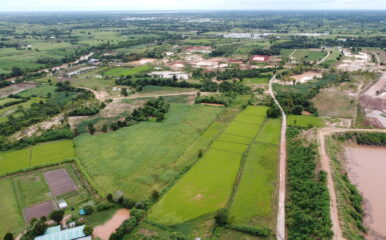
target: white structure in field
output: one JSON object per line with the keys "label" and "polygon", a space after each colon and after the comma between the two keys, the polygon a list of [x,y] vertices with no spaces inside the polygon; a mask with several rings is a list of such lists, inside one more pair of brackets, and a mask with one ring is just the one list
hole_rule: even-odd
{"label": "white structure in field", "polygon": [[177,79],[182,80],[188,80],[189,78],[189,74],[182,72],[163,71],[162,71],[158,72],[152,72],[148,74],[151,76],[157,76],[162,78],[171,79],[174,77],[172,76],[176,76]]}
{"label": "white structure in field", "polygon": [[62,209],[69,207],[68,206],[66,202],[66,201],[63,200],[59,200],[58,203],[59,208]]}

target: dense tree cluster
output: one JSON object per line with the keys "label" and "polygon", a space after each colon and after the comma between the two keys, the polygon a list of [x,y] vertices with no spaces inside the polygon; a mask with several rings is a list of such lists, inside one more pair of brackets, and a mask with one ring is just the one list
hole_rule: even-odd
{"label": "dense tree cluster", "polygon": [[224,95],[214,95],[212,96],[199,96],[195,98],[195,103],[205,103],[220,104],[224,104],[222,105],[229,106],[231,103],[231,99],[228,97]]}
{"label": "dense tree cluster", "polygon": [[69,116],[89,116],[98,114],[102,108],[103,109],[106,105],[103,103],[100,104],[91,106],[82,106],[73,110],[68,113]]}
{"label": "dense tree cluster", "polygon": [[287,136],[288,176],[288,198],[286,208],[287,215],[288,239],[331,239],[333,234],[331,230],[331,221],[329,213],[329,196],[326,184],[326,173],[322,171],[317,172],[316,149],[315,145],[303,142],[297,138],[301,130],[301,128],[289,127]]}
{"label": "dense tree cluster", "polygon": [[385,146],[386,146],[386,133],[368,132],[348,132],[337,136],[340,140],[344,140],[351,139],[357,142],[358,144],[363,145]]}

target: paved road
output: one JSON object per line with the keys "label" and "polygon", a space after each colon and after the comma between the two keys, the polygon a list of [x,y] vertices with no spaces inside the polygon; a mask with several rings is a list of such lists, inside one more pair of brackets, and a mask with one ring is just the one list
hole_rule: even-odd
{"label": "paved road", "polygon": [[274,75],[271,79],[269,83],[269,92],[273,99],[275,103],[279,108],[281,112],[282,116],[281,140],[280,145],[279,181],[279,199],[278,206],[277,225],[276,234],[278,240],[286,240],[285,213],[285,208],[286,186],[286,138],[287,118],[285,113],[283,109],[277,100],[274,93],[273,89],[272,84],[276,76]]}
{"label": "paved road", "polygon": [[345,132],[381,132],[386,133],[386,129],[355,129],[333,128],[322,128],[318,130],[319,149],[321,160],[322,169],[327,172],[327,184],[329,192],[330,198],[330,215],[332,223],[332,228],[334,235],[333,240],[347,240],[343,237],[343,233],[340,224],[338,208],[336,197],[335,185],[333,179],[331,166],[329,157],[327,151],[326,145],[325,138],[336,133]]}

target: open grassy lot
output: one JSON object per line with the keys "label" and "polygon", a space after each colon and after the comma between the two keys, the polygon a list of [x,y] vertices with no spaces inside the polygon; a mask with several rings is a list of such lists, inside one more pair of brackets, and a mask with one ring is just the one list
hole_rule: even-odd
{"label": "open grassy lot", "polygon": [[123,76],[134,75],[143,72],[149,71],[153,68],[150,66],[145,65],[143,66],[131,68],[117,67],[116,67],[103,72],[102,74],[105,76],[112,77],[119,77]]}
{"label": "open grassy lot", "polygon": [[150,197],[152,190],[161,190],[175,179],[183,168],[190,165],[197,157],[198,151],[206,148],[210,140],[200,135],[211,123],[223,109],[198,105],[190,106],[186,105],[172,104],[166,120],[159,123],[144,122],[106,134],[93,136],[86,134],[80,136],[75,140],[79,159],[81,164],[89,175],[103,192],[108,193],[120,190],[128,197],[136,199],[146,199]]}
{"label": "open grassy lot", "polygon": [[245,78],[243,81],[243,83],[248,84],[268,84],[268,83],[270,79],[265,77],[261,77],[263,78]]}
{"label": "open grassy lot", "polygon": [[310,50],[308,49],[297,49],[297,51],[292,55],[295,59],[299,60],[306,59],[304,60],[314,61],[318,61],[322,59],[327,54],[326,52]]}
{"label": "open grassy lot", "polygon": [[14,181],[17,187],[18,191],[18,195],[21,203],[20,203],[22,207],[29,207],[42,202],[49,200],[49,190],[47,185],[42,174],[34,173],[34,174],[19,176],[14,178]]}
{"label": "open grassy lot", "polygon": [[1,191],[0,198],[0,236],[4,236],[8,232],[16,232],[21,230],[24,225],[24,221],[19,208],[16,198],[13,186],[12,179],[8,178],[2,178],[0,181],[0,187]]}
{"label": "open grassy lot", "polygon": [[331,53],[326,59],[323,63],[322,65],[327,68],[331,67],[333,65],[337,62],[337,59],[341,53],[338,49],[335,49],[331,50],[327,50],[332,52]]}
{"label": "open grassy lot", "polygon": [[75,158],[75,152],[72,140],[63,140],[61,141],[56,141],[39,144],[20,150],[4,152],[0,152],[0,175],[14,172],[23,169],[55,163],[63,161],[69,159]]}
{"label": "open grassy lot", "polygon": [[[234,182],[239,169],[241,159],[249,144],[253,142],[254,137],[260,128],[265,116],[266,107],[248,107],[235,118],[213,144],[195,166],[182,177],[170,191],[166,193],[150,212],[149,217],[150,220],[166,224],[174,224],[184,222],[206,214],[213,213],[218,209],[225,206],[232,192]],[[241,136],[242,138],[230,139],[229,135]],[[242,140],[237,143],[237,139]],[[225,141],[232,140],[232,142]],[[249,139],[248,143],[246,139]]]}
{"label": "open grassy lot", "polygon": [[312,101],[317,109],[320,116],[342,117],[347,118],[352,118],[355,114],[356,106],[357,102],[355,98],[342,93],[342,90],[336,88],[334,89],[327,89],[329,90],[319,92],[312,100]]}
{"label": "open grassy lot", "polygon": [[16,95],[23,97],[33,97],[31,96],[38,97],[46,97],[48,93],[49,94],[54,94],[55,92],[56,87],[51,85],[45,84],[44,85],[38,86],[39,87],[29,89],[18,94]]}
{"label": "open grassy lot", "polygon": [[287,124],[292,126],[311,127],[323,127],[324,125],[324,123],[323,119],[314,116],[308,115],[310,116],[300,115],[289,115],[288,118]]}

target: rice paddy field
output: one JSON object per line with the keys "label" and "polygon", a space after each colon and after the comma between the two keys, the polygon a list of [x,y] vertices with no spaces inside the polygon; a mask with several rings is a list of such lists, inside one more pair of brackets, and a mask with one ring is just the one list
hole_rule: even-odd
{"label": "rice paddy field", "polygon": [[[253,216],[255,216],[255,212],[263,211],[262,215],[269,214],[267,208],[271,207],[273,190],[272,179],[275,179],[277,152],[277,145],[269,143],[278,141],[278,134],[275,132],[280,131],[280,120],[272,120],[266,121],[265,117],[266,107],[254,107],[250,106],[235,117],[225,129],[210,146],[208,150],[203,156],[154,206],[150,211],[148,216],[149,220],[164,224],[173,225],[182,223],[214,212],[221,208],[226,207],[233,193],[235,184],[240,186],[232,205],[237,207],[243,205],[245,201],[254,209]],[[257,144],[255,142],[258,137],[260,132],[262,138],[268,135],[273,128],[275,133],[273,137],[267,138],[267,144],[272,148],[264,148],[264,151],[260,152],[261,148],[256,148],[255,145],[263,145],[263,143]],[[252,170],[242,174],[242,181],[234,183],[244,161],[252,165],[256,159],[261,162],[255,167],[247,166]],[[259,183],[252,189],[258,191],[252,193],[252,197],[242,194],[247,192],[250,185],[260,180],[264,180],[264,182]],[[262,201],[262,205],[267,204],[262,211],[255,202]],[[207,134],[211,134],[215,132],[216,126],[212,125],[213,129],[208,129]],[[239,217],[243,219],[247,219],[244,210]],[[261,175],[256,173],[254,170],[261,171]],[[265,124],[264,131],[259,131]],[[264,189],[267,185],[271,185],[268,189]],[[262,200],[254,198],[258,195]],[[270,160],[266,160],[265,157],[270,157]],[[266,140],[261,139],[262,143]]]}
{"label": "rice paddy field", "polygon": [[75,156],[74,143],[70,140],[62,140],[60,141],[56,141],[39,144],[20,150],[10,151],[4,152],[0,152],[0,176],[15,172],[23,169],[34,168],[32,167],[42,166],[54,163],[59,163],[65,160],[74,159],[76,155]]}
{"label": "rice paddy field", "polygon": [[79,161],[86,174],[93,180],[99,191],[106,194],[121,191],[128,197],[138,200],[149,199],[153,190],[161,191],[166,186],[175,181],[182,169],[190,165],[197,159],[197,155],[200,149],[205,149],[210,143],[210,139],[201,135],[223,110],[222,108],[209,107],[200,105],[188,105],[172,104],[166,120],[160,123],[144,122],[112,132],[105,134],[92,136],[88,134],[81,135],[75,139],[76,148]]}
{"label": "rice paddy field", "polygon": [[23,218],[21,214],[21,210],[18,205],[13,185],[13,182],[11,178],[0,178],[0,188],[2,193],[0,196],[0,236],[4,236],[8,232],[15,232],[19,231],[23,228],[25,224]]}

